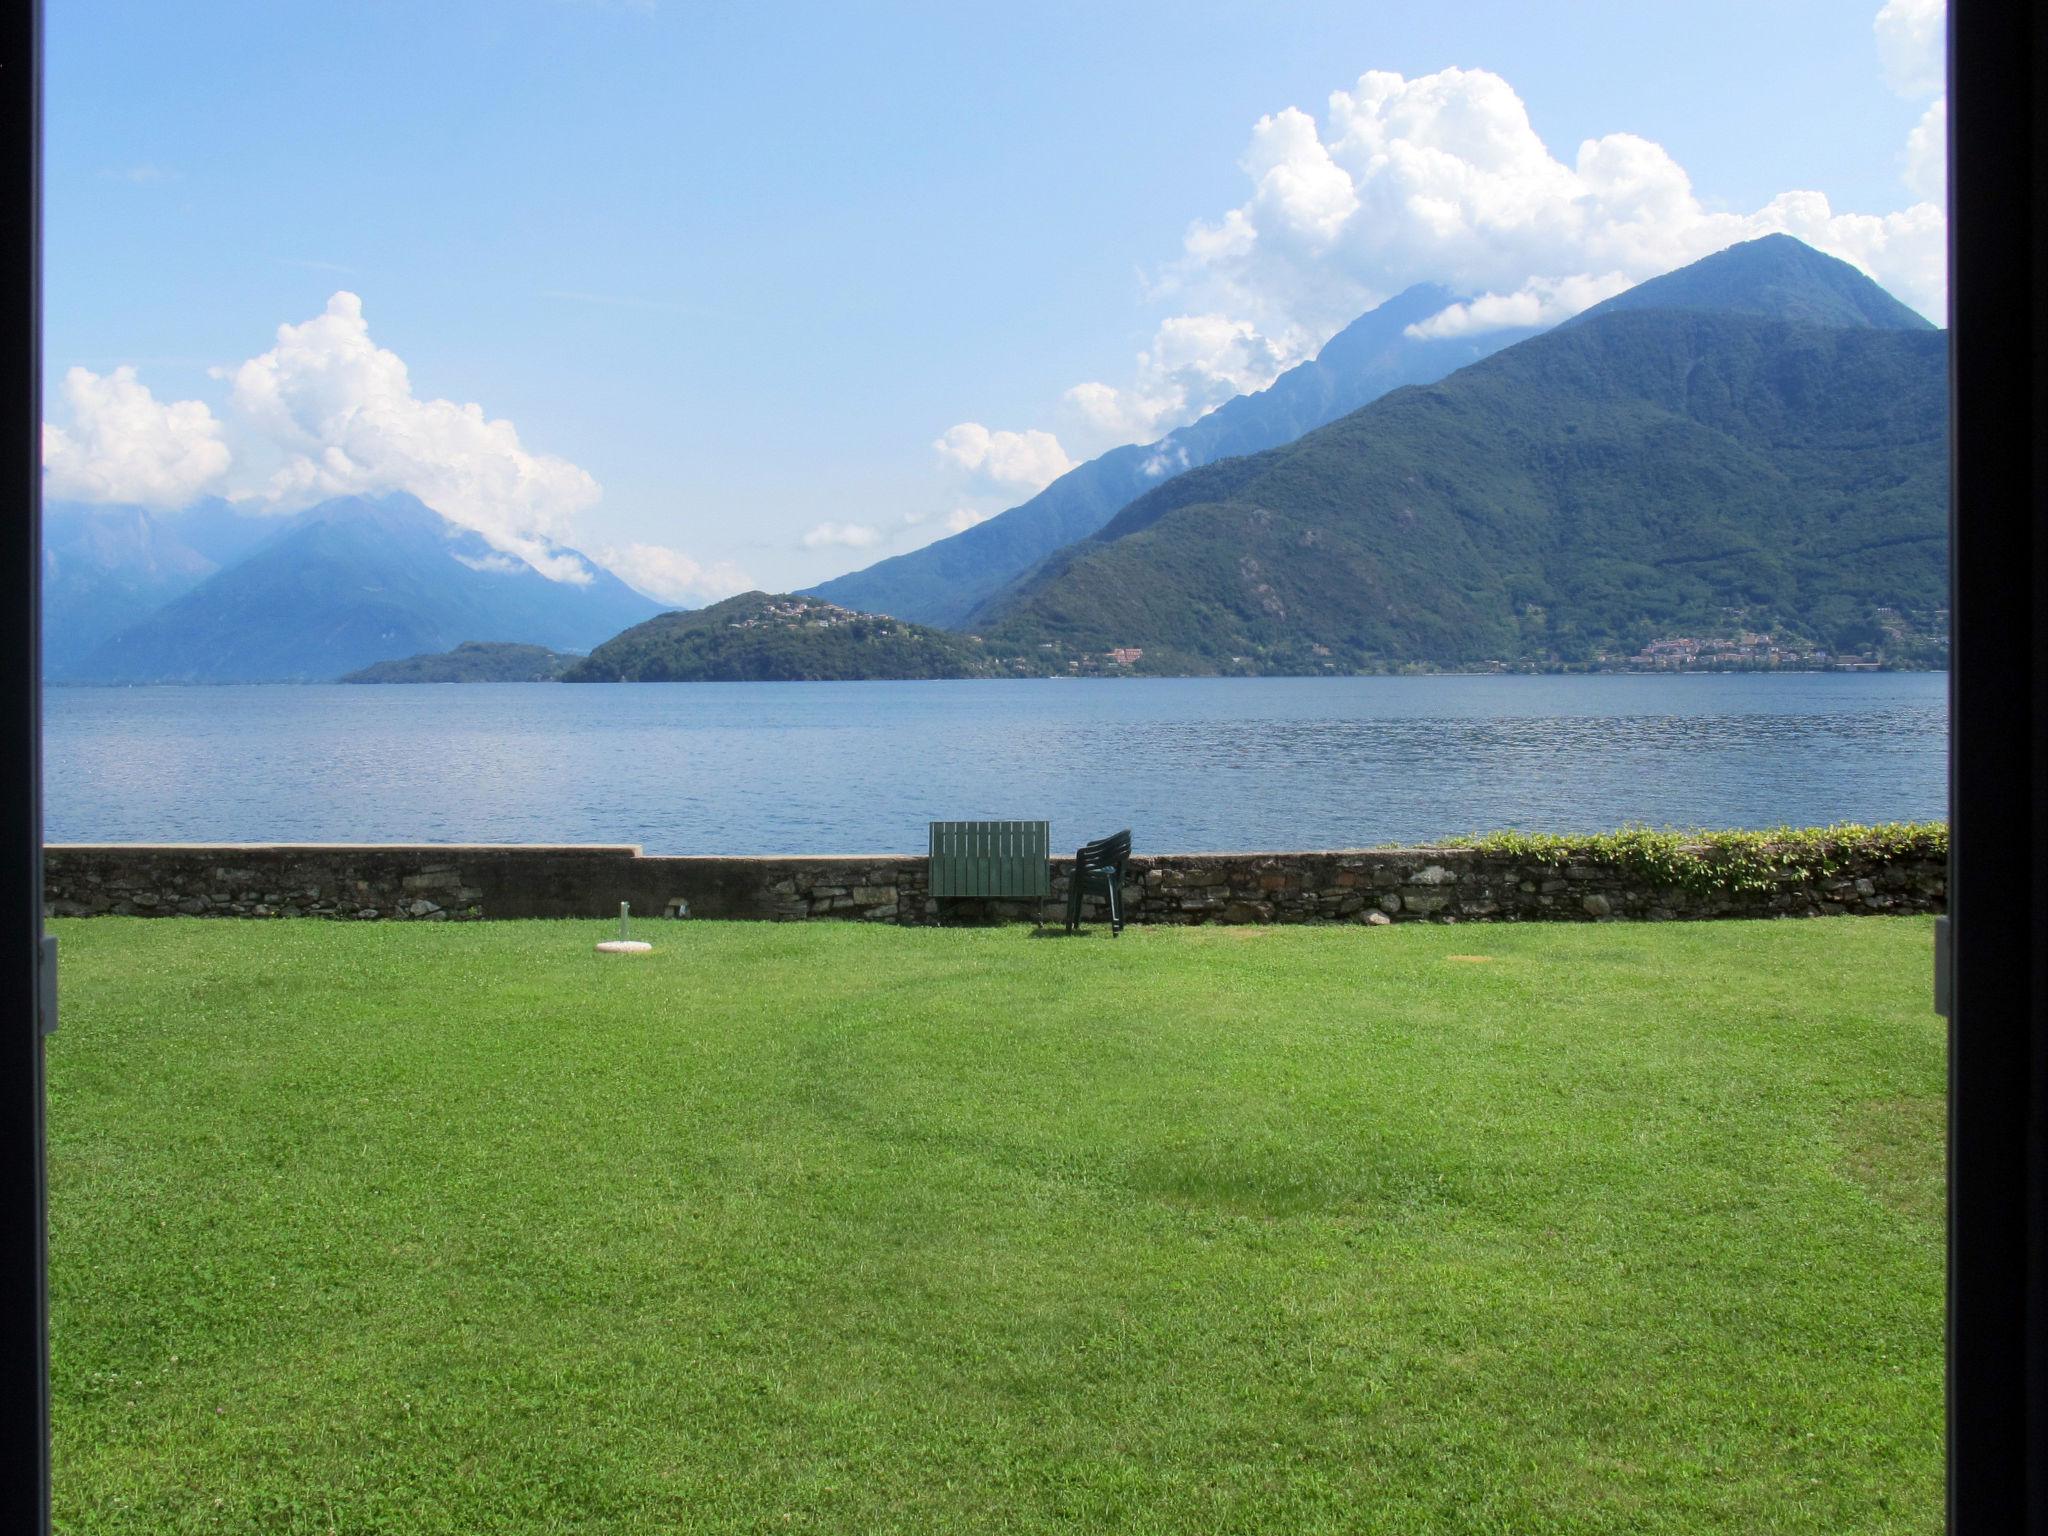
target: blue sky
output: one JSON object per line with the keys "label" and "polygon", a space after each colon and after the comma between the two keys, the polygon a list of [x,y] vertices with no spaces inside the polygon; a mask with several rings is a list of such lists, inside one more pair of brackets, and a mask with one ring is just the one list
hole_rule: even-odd
{"label": "blue sky", "polygon": [[1904,298],[1941,319],[1938,0],[1698,4],[795,6],[534,0],[178,5],[48,0],[46,378],[50,493],[169,506],[209,491],[280,509],[337,489],[408,488],[529,559],[551,538],[591,552],[666,598],[699,601],[745,584],[791,588],[905,549],[1020,500],[1061,465],[1161,432],[1314,349],[1344,319],[1408,282],[1433,277],[1487,300],[1443,322],[1469,327],[1561,313],[1732,240],[1781,226],[1858,261]]}

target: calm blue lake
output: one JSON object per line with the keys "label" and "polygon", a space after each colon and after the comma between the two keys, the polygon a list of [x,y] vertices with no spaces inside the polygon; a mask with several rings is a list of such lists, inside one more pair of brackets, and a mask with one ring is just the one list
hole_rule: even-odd
{"label": "calm blue lake", "polygon": [[46,832],[50,841],[630,841],[658,853],[922,852],[928,819],[1049,818],[1057,849],[1130,825],[1140,852],[1329,848],[1419,841],[1488,829],[1605,830],[1626,823],[1736,827],[1945,817],[1946,676],[1936,674],[991,681],[827,684],[350,686],[52,689],[45,694]]}

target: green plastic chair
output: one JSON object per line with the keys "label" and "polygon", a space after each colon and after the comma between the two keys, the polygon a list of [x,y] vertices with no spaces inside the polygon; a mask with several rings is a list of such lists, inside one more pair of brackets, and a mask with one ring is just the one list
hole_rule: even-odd
{"label": "green plastic chair", "polygon": [[1113,937],[1119,936],[1124,923],[1121,890],[1131,853],[1131,831],[1127,829],[1077,849],[1068,893],[1066,927],[1070,933],[1080,926],[1082,902],[1086,894],[1096,893],[1105,896],[1109,911]]}

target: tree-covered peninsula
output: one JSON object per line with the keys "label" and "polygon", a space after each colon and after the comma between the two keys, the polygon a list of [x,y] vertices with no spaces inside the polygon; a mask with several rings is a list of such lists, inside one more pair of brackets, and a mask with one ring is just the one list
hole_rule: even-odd
{"label": "tree-covered peninsula", "polygon": [[471,641],[459,644],[453,650],[379,662],[344,675],[339,682],[364,684],[474,683],[487,682],[555,682],[580,657],[531,644]]}
{"label": "tree-covered peninsula", "polygon": [[632,627],[596,649],[564,674],[565,682],[807,681],[953,679],[1022,675],[1022,664],[993,656],[977,637],[960,635],[884,616],[856,612],[819,599],[751,591],[696,611],[670,612]]}

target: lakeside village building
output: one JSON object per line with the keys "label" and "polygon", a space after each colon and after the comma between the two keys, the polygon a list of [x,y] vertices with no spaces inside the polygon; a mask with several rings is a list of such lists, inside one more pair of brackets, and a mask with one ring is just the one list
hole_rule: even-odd
{"label": "lakeside village building", "polygon": [[1699,667],[1741,667],[1814,666],[1837,670],[1878,670],[1882,664],[1878,657],[1863,655],[1834,655],[1820,649],[1802,651],[1779,646],[1771,636],[1744,631],[1732,639],[1718,638],[1670,637],[1651,641],[1633,656],[1610,658],[1626,666],[1657,670],[1681,670]]}

